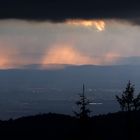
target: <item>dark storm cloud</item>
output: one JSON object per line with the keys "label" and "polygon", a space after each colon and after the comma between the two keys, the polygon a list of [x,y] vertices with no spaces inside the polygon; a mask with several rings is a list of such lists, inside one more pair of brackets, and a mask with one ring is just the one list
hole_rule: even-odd
{"label": "dark storm cloud", "polygon": [[66,20],[67,19],[101,19],[99,18],[108,19],[119,19],[126,20],[130,21],[135,24],[139,24],[140,22],[139,18],[140,16],[140,7],[138,2],[125,0],[90,0],[92,1],[86,0],[85,1],[77,0],[48,0],[44,1],[40,0],[0,0],[0,19],[7,19],[11,18],[29,20],[41,21],[46,20],[54,22],[62,22]]}

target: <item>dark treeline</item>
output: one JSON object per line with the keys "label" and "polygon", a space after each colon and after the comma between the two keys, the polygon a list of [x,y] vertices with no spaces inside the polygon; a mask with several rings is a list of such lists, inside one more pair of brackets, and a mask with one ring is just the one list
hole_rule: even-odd
{"label": "dark treeline", "polygon": [[20,118],[15,120],[3,121],[0,122],[0,135],[2,139],[34,139],[45,139],[54,140],[58,139],[65,140],[82,140],[80,139],[89,140],[93,139],[102,140],[133,140],[137,138],[139,138],[140,122],[140,111],[132,111],[130,112],[122,112],[114,113],[106,115],[102,115],[93,117],[86,121],[82,121],[74,117],[69,116],[65,115],[53,114],[45,114],[34,116]]}

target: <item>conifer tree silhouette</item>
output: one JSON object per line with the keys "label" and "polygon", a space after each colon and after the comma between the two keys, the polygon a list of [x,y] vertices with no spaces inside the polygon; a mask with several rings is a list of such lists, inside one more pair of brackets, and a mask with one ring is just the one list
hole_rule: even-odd
{"label": "conifer tree silhouette", "polygon": [[88,106],[90,102],[88,98],[87,100],[87,97],[85,95],[85,86],[83,83],[83,90],[81,95],[80,93],[80,97],[79,101],[76,102],[77,106],[79,106],[80,110],[79,112],[73,112],[77,115],[76,116],[83,120],[87,119],[88,117],[89,119],[89,113],[91,112],[87,106]]}
{"label": "conifer tree silhouette", "polygon": [[124,110],[128,111],[131,111],[133,106],[134,94],[134,92],[135,88],[134,90],[134,85],[132,85],[130,81],[129,81],[127,85],[125,90],[123,92],[120,98],[117,94],[116,96],[117,100],[119,103],[122,110],[126,109]]}
{"label": "conifer tree silhouette", "polygon": [[123,94],[122,97],[120,97],[116,95],[116,98],[118,102],[120,105],[121,110],[124,111],[126,109],[126,105],[125,100]]}
{"label": "conifer tree silhouette", "polygon": [[133,103],[134,109],[135,111],[140,109],[140,92],[136,97],[135,99],[134,97]]}
{"label": "conifer tree silhouette", "polygon": [[123,111],[128,111],[140,109],[140,94],[138,94],[135,98],[134,94],[135,90],[134,85],[132,85],[130,81],[129,81],[127,85],[125,90],[123,92],[120,98],[117,94],[116,97],[116,98],[118,102],[119,103],[122,110]]}

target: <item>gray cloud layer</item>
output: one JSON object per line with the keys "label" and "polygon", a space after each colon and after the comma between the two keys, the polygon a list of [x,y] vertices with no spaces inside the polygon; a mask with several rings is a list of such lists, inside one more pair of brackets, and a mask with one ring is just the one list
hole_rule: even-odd
{"label": "gray cloud layer", "polygon": [[4,20],[0,22],[0,67],[17,66],[29,64],[43,64],[51,62],[57,63],[60,59],[59,63],[68,63],[72,62],[74,64],[110,64],[115,63],[116,57],[123,57],[140,56],[140,47],[139,34],[140,26],[131,26],[128,24],[124,24],[113,21],[106,21],[106,29],[102,32],[98,32],[96,28],[94,27],[75,26],[64,23],[54,24],[46,22],[40,23],[33,23],[17,20]]}

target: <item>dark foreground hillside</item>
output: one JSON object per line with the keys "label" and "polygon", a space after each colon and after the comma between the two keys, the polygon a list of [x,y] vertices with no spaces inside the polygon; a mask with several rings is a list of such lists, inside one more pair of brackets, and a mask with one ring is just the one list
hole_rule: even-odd
{"label": "dark foreground hillside", "polygon": [[73,117],[65,115],[55,114],[44,114],[35,116],[25,117],[20,118],[15,120],[3,121],[0,122],[0,138],[5,140],[6,139],[10,140],[11,139],[15,140],[16,139],[22,139],[26,140],[28,139],[49,140],[78,140],[82,139],[89,140],[89,139],[96,140],[133,140],[140,139],[140,112],[138,111],[136,112],[130,112],[124,113],[122,112],[105,115],[97,116],[92,118],[87,121],[81,121]]}

